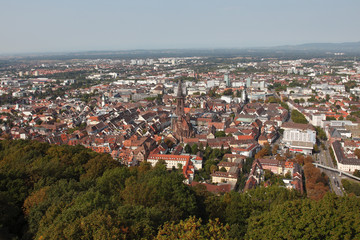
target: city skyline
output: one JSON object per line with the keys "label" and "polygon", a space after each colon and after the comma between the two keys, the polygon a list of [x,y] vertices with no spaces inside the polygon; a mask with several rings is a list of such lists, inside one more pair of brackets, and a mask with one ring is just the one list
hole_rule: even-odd
{"label": "city skyline", "polygon": [[360,19],[356,11],[360,6],[359,2],[352,0],[348,0],[344,2],[319,0],[298,2],[281,0],[271,1],[258,0],[250,2],[229,0],[225,2],[215,1],[192,1],[170,2],[160,0],[151,2],[140,0],[128,2],[122,1],[105,1],[100,4],[94,1],[76,1],[49,2],[41,0],[30,2],[21,0],[14,2],[6,1],[3,5],[3,13],[0,18],[2,25],[2,37],[0,41],[0,54],[50,52],[86,51],[146,49],[216,48],[240,48],[263,47],[324,42],[336,43],[347,42],[358,42],[360,38],[360,33],[355,30]]}

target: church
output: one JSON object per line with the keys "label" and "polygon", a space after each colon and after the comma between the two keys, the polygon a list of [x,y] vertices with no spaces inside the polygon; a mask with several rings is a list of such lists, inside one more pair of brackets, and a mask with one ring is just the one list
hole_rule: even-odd
{"label": "church", "polygon": [[190,122],[190,115],[188,112],[186,115],[184,111],[185,97],[182,90],[182,82],[183,81],[179,80],[177,93],[176,100],[175,118],[173,118],[172,126],[172,130],[175,137],[182,143],[184,138],[190,138],[195,136],[195,133],[191,123]]}

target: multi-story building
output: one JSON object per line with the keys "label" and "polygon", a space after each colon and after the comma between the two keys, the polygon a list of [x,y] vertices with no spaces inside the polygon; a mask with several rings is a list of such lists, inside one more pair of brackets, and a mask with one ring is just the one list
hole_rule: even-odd
{"label": "multi-story building", "polygon": [[313,149],[313,146],[316,142],[316,132],[313,126],[309,124],[303,124],[286,122],[280,127],[285,130],[284,131],[282,142],[284,143],[286,147],[288,147],[290,151],[302,153],[307,154],[311,154]]}
{"label": "multi-story building", "polygon": [[350,172],[351,173],[355,171],[356,170],[360,170],[360,159],[355,158],[351,157],[347,157],[344,153],[344,148],[343,150],[342,142],[338,141],[334,141],[331,145],[331,147],[334,153],[335,159],[337,163],[337,168],[342,171]]}

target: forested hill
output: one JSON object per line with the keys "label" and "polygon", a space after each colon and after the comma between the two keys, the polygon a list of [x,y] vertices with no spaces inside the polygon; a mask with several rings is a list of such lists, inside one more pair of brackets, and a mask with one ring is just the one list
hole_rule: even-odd
{"label": "forested hill", "polygon": [[259,188],[242,194],[234,192],[220,196],[212,195],[200,186],[193,188],[183,184],[182,173],[174,171],[170,173],[162,163],[153,168],[148,163],[142,163],[140,167],[129,168],[121,166],[108,155],[95,153],[81,146],[57,146],[31,141],[0,141],[0,239],[185,239],[340,239],[360,239],[360,201],[355,197],[339,198],[329,193],[320,201],[310,200],[294,191],[290,191],[279,187]]}

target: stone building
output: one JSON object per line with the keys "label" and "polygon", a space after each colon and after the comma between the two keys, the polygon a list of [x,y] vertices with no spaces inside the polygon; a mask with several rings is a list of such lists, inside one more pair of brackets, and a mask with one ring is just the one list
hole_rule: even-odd
{"label": "stone building", "polygon": [[176,99],[176,107],[175,112],[176,118],[173,118],[172,129],[174,136],[182,143],[184,138],[190,138],[195,136],[195,133],[191,123],[190,122],[190,115],[189,113],[185,114],[184,108],[185,102],[185,97],[182,90],[182,81],[180,80],[179,79],[178,88]]}

